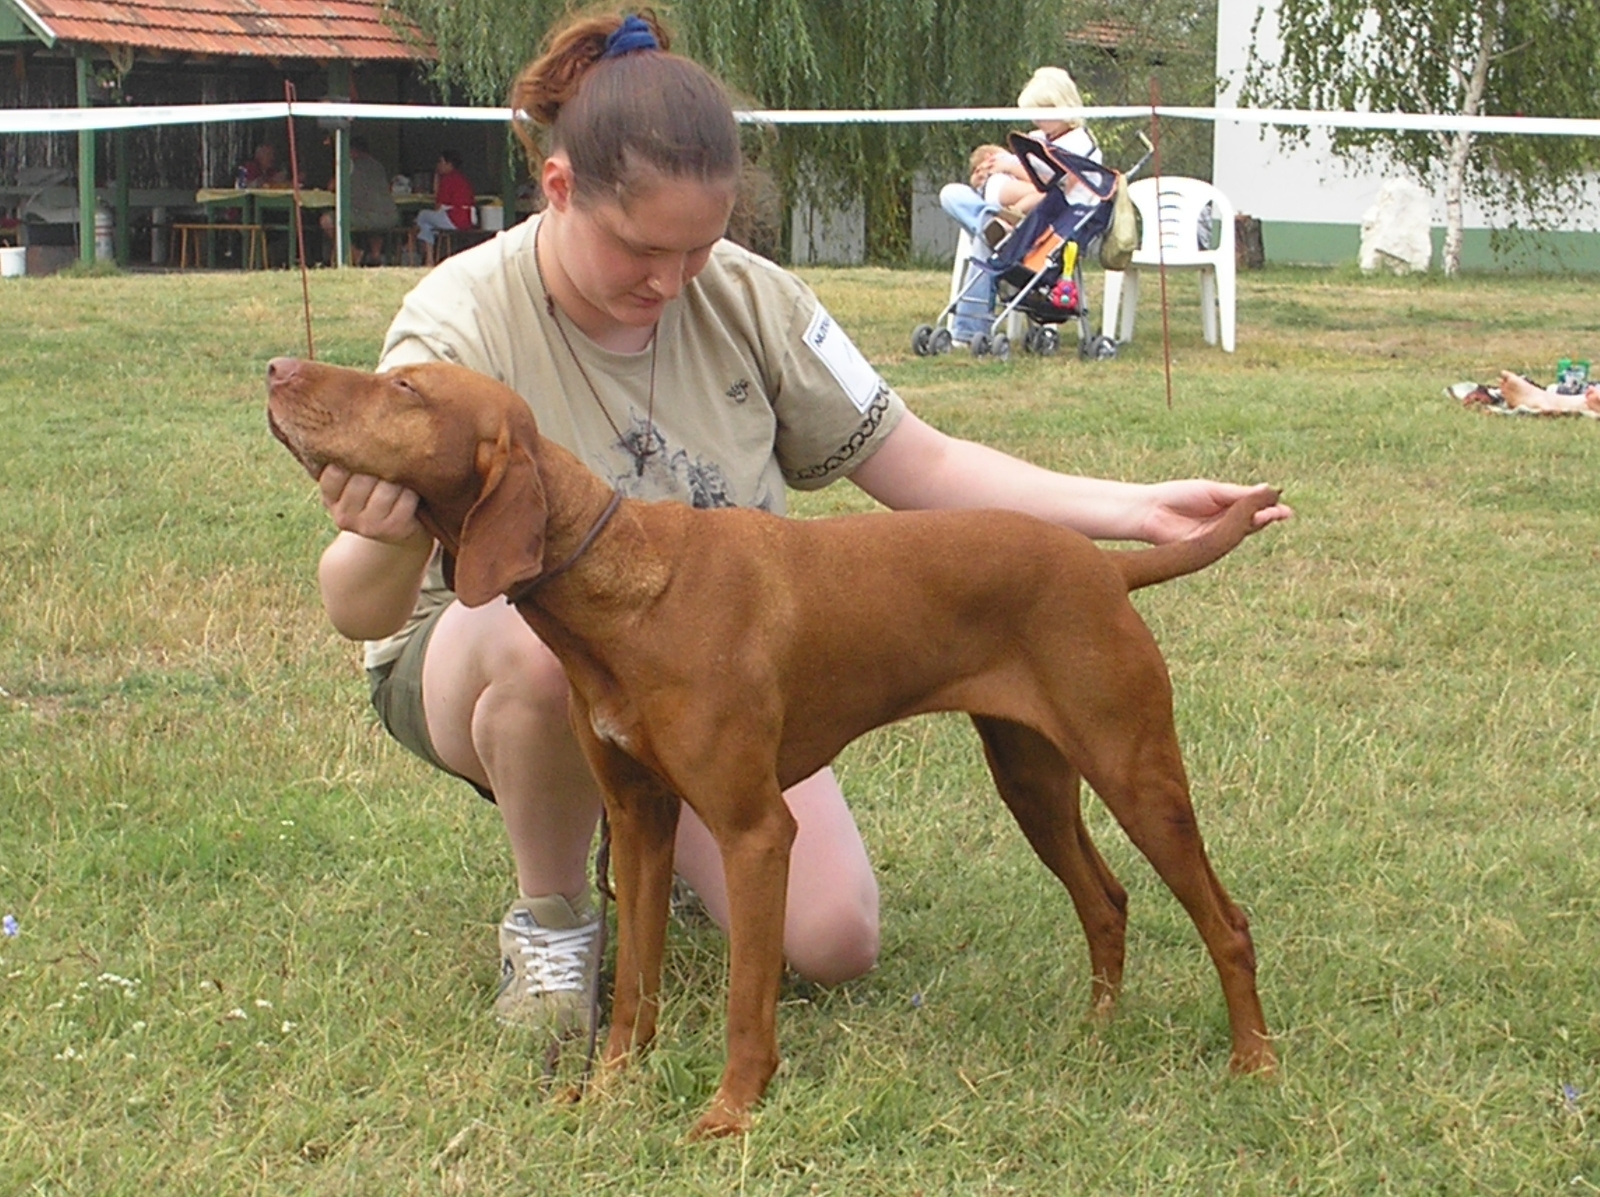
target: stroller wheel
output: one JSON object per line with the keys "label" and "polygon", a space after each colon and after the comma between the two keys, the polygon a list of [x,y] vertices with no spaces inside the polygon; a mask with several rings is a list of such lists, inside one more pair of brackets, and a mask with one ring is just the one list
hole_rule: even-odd
{"label": "stroller wheel", "polygon": [[990,345],[990,352],[997,359],[1003,361],[1009,360],[1011,352],[1011,341],[1008,335],[1002,333],[994,336]]}
{"label": "stroller wheel", "polygon": [[932,341],[935,330],[931,325],[924,324],[916,327],[912,333],[911,346],[915,356],[927,356],[934,352],[932,348]]}
{"label": "stroller wheel", "polygon": [[1079,344],[1079,356],[1084,361],[1105,360],[1116,356],[1116,342],[1109,336],[1102,335],[1098,336],[1086,336]]}
{"label": "stroller wheel", "polygon": [[1034,343],[1032,347],[1033,351],[1041,356],[1053,356],[1057,353],[1059,346],[1059,331],[1053,327],[1046,326],[1039,328],[1033,338]]}
{"label": "stroller wheel", "polygon": [[980,331],[974,334],[968,342],[969,351],[973,357],[981,358],[989,353],[991,348],[991,339],[987,332]]}
{"label": "stroller wheel", "polygon": [[943,355],[949,353],[952,347],[953,339],[950,330],[944,326],[933,330],[930,345],[930,352],[936,355]]}

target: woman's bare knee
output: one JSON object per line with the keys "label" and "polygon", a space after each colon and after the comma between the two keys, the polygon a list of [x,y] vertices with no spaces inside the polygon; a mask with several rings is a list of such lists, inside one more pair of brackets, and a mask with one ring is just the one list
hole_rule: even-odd
{"label": "woman's bare knee", "polygon": [[535,640],[531,643],[515,643],[502,646],[499,657],[485,671],[485,684],[478,705],[478,719],[490,717],[503,725],[508,721],[512,729],[521,726],[557,727],[565,731],[568,725],[569,683],[559,663],[543,644]]}
{"label": "woman's bare knee", "polygon": [[837,984],[869,972],[876,964],[879,948],[879,906],[876,880],[857,828],[831,769],[824,769],[789,788],[785,796],[797,820],[798,831],[791,855],[785,938],[786,954],[792,968],[806,979],[825,984]]}
{"label": "woman's bare knee", "polygon": [[785,951],[790,967],[806,980],[825,985],[836,985],[864,975],[876,966],[880,943],[880,928],[876,886],[872,885],[869,892],[810,902],[803,910],[790,909],[785,934]]}
{"label": "woman's bare knee", "polygon": [[[790,791],[791,803],[798,807],[799,834],[791,856],[784,933],[785,956],[791,968],[808,981],[831,986],[868,973],[876,964],[879,948],[878,886],[852,821],[827,770]],[[695,813],[687,808],[681,813],[678,829],[676,867],[701,897],[708,915],[726,932],[730,915],[720,852],[715,842]]]}
{"label": "woman's bare knee", "polygon": [[559,662],[511,608],[495,605],[471,610],[453,606],[442,616],[429,644],[423,671],[423,698],[431,736],[442,759],[455,769],[480,781],[484,764],[502,742],[563,742],[571,738],[567,718],[568,684]]}

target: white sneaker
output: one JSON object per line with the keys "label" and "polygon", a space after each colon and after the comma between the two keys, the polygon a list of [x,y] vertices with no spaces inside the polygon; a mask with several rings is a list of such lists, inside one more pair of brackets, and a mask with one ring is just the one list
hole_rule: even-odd
{"label": "white sneaker", "polygon": [[521,898],[511,904],[499,927],[498,935],[502,959],[500,988],[494,1004],[496,1018],[503,1024],[547,1033],[557,1038],[589,1033],[597,973],[601,921],[585,897],[576,908],[559,894],[532,898]]}

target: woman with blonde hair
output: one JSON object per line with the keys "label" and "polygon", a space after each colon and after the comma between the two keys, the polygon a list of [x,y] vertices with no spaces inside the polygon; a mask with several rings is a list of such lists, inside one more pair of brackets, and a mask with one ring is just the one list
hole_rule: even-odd
{"label": "woman with blonde hair", "polygon": [[[1038,203],[1039,195],[1015,154],[997,148],[997,152],[973,167],[971,186],[1003,206],[1025,213]],[[1051,66],[1037,69],[1017,98],[1018,108],[1083,108],[1081,95],[1070,74],[1064,69]],[[1066,152],[1098,161],[1102,158],[1099,146],[1080,118],[1074,115],[1060,118],[1041,118],[1034,121],[1037,137]],[[991,197],[985,189],[991,177],[1001,184]]]}
{"label": "woman with blonde hair", "polygon": [[[971,154],[969,183],[950,183],[940,190],[940,204],[969,237],[959,239],[957,255],[964,260],[983,258],[1042,199],[1018,156],[998,145],[980,146]],[[994,297],[994,278],[983,274],[980,266],[971,263],[962,286],[953,327],[955,339],[964,343],[977,331],[987,328]],[[1081,94],[1069,73],[1061,67],[1048,66],[1037,69],[1017,97],[1018,108],[1082,108]],[[1066,152],[1098,162],[1102,159],[1099,146],[1078,116],[1035,118],[1033,136]],[[1066,190],[1069,203],[1094,204],[1099,198],[1084,183],[1074,183]]]}

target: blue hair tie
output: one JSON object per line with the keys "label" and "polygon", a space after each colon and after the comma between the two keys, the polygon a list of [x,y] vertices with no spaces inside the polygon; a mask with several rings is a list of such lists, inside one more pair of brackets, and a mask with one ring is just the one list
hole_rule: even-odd
{"label": "blue hair tie", "polygon": [[660,48],[652,29],[642,18],[635,14],[627,15],[619,27],[608,36],[601,58],[608,59],[643,50],[655,50]]}

